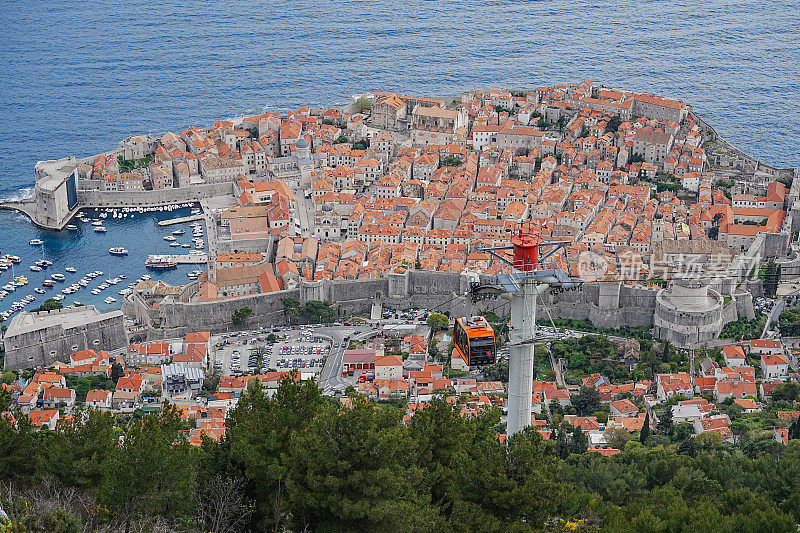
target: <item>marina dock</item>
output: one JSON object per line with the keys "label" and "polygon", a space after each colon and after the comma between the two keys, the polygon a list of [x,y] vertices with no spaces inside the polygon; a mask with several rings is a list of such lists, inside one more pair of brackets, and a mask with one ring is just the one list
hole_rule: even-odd
{"label": "marina dock", "polygon": [[172,255],[166,254],[158,254],[148,255],[148,261],[162,261],[173,262],[179,264],[192,264],[207,263],[208,259],[207,253],[201,254]]}
{"label": "marina dock", "polygon": [[204,216],[201,212],[201,214],[193,215],[160,221],[156,224],[159,226],[167,226],[189,222],[200,220],[204,220]]}

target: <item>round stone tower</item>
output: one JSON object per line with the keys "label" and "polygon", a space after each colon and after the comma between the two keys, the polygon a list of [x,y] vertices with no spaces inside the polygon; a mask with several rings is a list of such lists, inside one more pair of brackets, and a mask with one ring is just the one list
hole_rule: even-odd
{"label": "round stone tower", "polygon": [[723,326],[723,297],[717,292],[709,288],[708,282],[701,279],[680,277],[673,280],[668,289],[663,289],[657,294],[654,318],[654,335],[658,338],[668,340],[681,347],[697,346],[717,338]]}

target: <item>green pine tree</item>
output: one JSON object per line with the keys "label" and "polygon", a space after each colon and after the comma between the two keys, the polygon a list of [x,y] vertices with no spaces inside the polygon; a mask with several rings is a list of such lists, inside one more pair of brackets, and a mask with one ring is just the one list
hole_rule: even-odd
{"label": "green pine tree", "polygon": [[640,442],[644,444],[649,437],[650,435],[650,424],[649,413],[647,413],[644,419],[643,426],[640,432]]}

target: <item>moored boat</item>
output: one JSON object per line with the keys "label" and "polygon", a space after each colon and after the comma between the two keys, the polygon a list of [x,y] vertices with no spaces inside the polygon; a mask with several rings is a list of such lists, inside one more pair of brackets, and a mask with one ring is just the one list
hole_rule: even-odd
{"label": "moored boat", "polygon": [[155,258],[147,260],[145,265],[147,268],[160,270],[176,268],[177,267],[177,263],[166,258]]}

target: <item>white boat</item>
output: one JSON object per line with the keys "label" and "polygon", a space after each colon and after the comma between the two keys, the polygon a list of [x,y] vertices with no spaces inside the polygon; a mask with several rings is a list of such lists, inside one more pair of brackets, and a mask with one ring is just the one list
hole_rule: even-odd
{"label": "white boat", "polygon": [[52,279],[59,281],[65,281],[65,279],[66,279],[64,275],[59,273],[56,273],[51,276]]}
{"label": "white boat", "polygon": [[42,269],[40,266],[36,265],[32,265],[28,268],[33,271],[38,272],[42,271]]}
{"label": "white boat", "polygon": [[103,271],[97,270],[93,272],[98,276],[103,275]]}
{"label": "white boat", "polygon": [[129,254],[128,250],[123,247],[113,247],[109,249],[109,253],[113,255],[123,256]]}
{"label": "white boat", "polygon": [[45,291],[42,289],[38,287],[36,287],[35,289],[34,287],[34,292],[36,292],[38,294],[45,294]]}
{"label": "white boat", "polygon": [[181,244],[181,247],[184,248],[190,248],[191,246],[191,244],[187,243]]}
{"label": "white boat", "polygon": [[107,230],[106,228],[102,226],[97,226],[99,227],[95,227],[94,231],[98,233],[103,233],[107,232]]}
{"label": "white boat", "polygon": [[180,247],[181,245],[181,243],[175,242],[171,242],[169,246],[174,247]]}
{"label": "white boat", "polygon": [[36,246],[42,245],[44,244],[42,240],[37,238],[36,238],[29,240],[29,245]]}
{"label": "white boat", "polygon": [[175,230],[171,233],[174,235],[183,235],[186,233],[185,230],[181,229],[177,229],[179,230]]}
{"label": "white boat", "polygon": [[116,298],[108,296],[104,301],[106,304],[110,304],[116,302]]}
{"label": "white boat", "polygon": [[74,231],[78,229],[79,228],[75,225],[73,224],[69,224],[65,226],[67,230]]}
{"label": "white boat", "polygon": [[100,220],[99,219],[92,221],[92,225],[97,226],[102,226],[103,224],[104,223]]}
{"label": "white boat", "polygon": [[171,235],[167,235],[169,236],[163,236],[164,240],[169,241],[175,241],[176,239],[177,238]]}
{"label": "white boat", "polygon": [[89,282],[89,280],[81,279],[78,283],[81,287],[85,287],[88,286]]}
{"label": "white boat", "polygon": [[53,299],[57,301],[62,301],[65,297],[64,295],[58,294],[53,296]]}
{"label": "white boat", "polygon": [[94,289],[89,292],[94,295],[98,295],[102,292],[98,289]]}
{"label": "white boat", "polygon": [[65,271],[71,273],[75,273],[78,271],[73,267],[65,267]]}
{"label": "white boat", "polygon": [[118,294],[125,296],[133,292],[132,291],[130,288],[126,288],[119,291]]}

